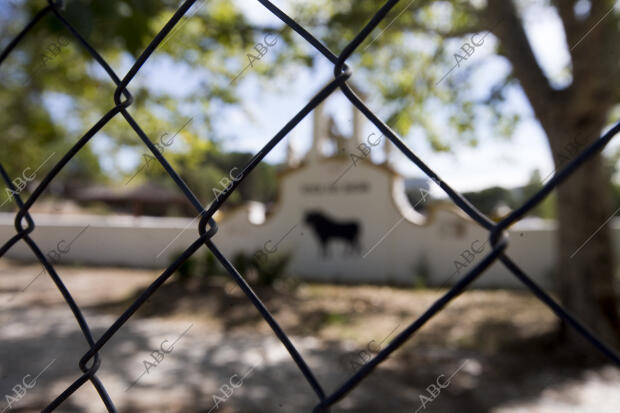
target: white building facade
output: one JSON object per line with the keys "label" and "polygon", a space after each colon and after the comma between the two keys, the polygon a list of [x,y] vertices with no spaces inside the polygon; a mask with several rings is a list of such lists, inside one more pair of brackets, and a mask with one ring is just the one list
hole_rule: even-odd
{"label": "white building facade", "polygon": [[[456,207],[446,204],[428,204],[428,194],[421,190],[417,207],[426,207],[423,213],[418,213],[405,196],[405,181],[389,165],[390,144],[375,134],[362,138],[362,115],[353,109],[353,136],[345,137],[338,133],[333,120],[323,115],[321,106],[314,113],[314,138],[311,150],[303,157],[299,157],[289,148],[288,168],[279,175],[279,200],[267,211],[264,205],[254,202],[216,215],[219,230],[212,240],[230,258],[240,252],[250,255],[260,252],[264,259],[272,259],[279,254],[291,255],[287,272],[302,279],[347,283],[385,283],[409,285],[422,282],[429,286],[452,285],[490,252],[487,233]],[[69,263],[166,268],[174,254],[187,248],[198,236],[198,219],[138,217],[33,215],[37,226],[32,236],[44,252],[55,249],[61,240],[66,244],[79,233],[80,237],[59,261]],[[556,253],[555,226],[553,222],[529,219],[516,224],[509,230],[509,246],[507,252],[533,278],[547,288],[553,288],[552,272]],[[523,287],[500,263],[495,263],[473,284],[482,287]],[[9,240],[15,233],[14,214],[0,214],[0,240]],[[21,242],[10,250],[8,257],[34,261],[33,253]],[[384,152],[385,163],[378,164],[372,162],[368,150]],[[620,245],[620,225],[613,223],[616,250]],[[327,156],[323,150],[330,140],[337,156]]]}

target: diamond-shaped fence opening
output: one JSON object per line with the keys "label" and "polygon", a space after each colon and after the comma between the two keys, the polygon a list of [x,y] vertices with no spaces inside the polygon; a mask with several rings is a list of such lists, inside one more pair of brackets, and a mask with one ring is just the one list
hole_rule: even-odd
{"label": "diamond-shaped fence opening", "polygon": [[[82,374],[42,411],[53,411],[88,381],[92,383],[109,412],[116,412],[114,404],[96,373],[102,361],[98,353],[144,303],[187,260],[204,244],[211,251],[253,304],[285,347],[317,397],[315,412],[326,411],[351,391],[393,352],[402,345],[429,320],[460,294],[492,264],[498,260],[560,318],[577,331],[598,350],[620,367],[620,356],[588,330],[530,278],[505,252],[508,245],[505,230],[520,219],[585,162],[603,149],[620,130],[620,122],[591,144],[547,182],[542,189],[521,206],[498,223],[491,221],[444,181],[403,143],[399,137],[366,106],[346,82],[354,75],[345,62],[399,1],[391,0],[386,2],[339,55],[334,53],[300,25],[268,0],[257,0],[266,8],[297,33],[333,64],[335,77],[315,96],[255,155],[238,176],[215,201],[205,208],[167,161],[127,110],[134,100],[128,88],[133,79],[158,46],[163,42],[197,0],[186,0],[157,34],[124,77],[120,78],[106,61],[63,16],[61,1],[48,0],[48,5],[39,11],[20,33],[8,45],[0,56],[0,65],[38,23],[47,15],[58,19],[102,68],[116,86],[114,97],[114,107],[84,134],[42,180],[26,201],[22,200],[11,178],[0,164],[0,173],[8,188],[14,192],[13,199],[19,209],[15,218],[16,234],[0,247],[0,258],[19,241],[25,242],[45,268],[71,310],[90,349],[78,360]],[[411,161],[448,194],[454,203],[489,233],[489,240],[492,250],[479,263],[460,279],[417,319],[400,332],[390,343],[330,394],[326,393],[314,374],[289,338],[243,277],[220,251],[211,238],[219,231],[213,216],[240,184],[275,146],[303,119],[337,89]],[[82,311],[49,260],[30,236],[37,227],[28,211],[62,169],[98,131],[116,116],[122,116],[144,144],[153,154],[196,210],[199,236],[167,269],[161,273],[99,338],[95,339]]]}

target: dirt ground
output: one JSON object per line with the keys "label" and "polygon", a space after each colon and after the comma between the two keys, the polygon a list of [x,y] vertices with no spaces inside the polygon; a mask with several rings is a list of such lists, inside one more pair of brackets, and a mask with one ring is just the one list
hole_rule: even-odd
{"label": "dirt ground", "polygon": [[[547,308],[527,292],[477,291],[465,292],[413,336],[333,408],[331,412],[444,412],[535,413],[566,412],[620,412],[620,369],[600,361],[575,357],[559,340],[557,319]],[[318,398],[276,336],[241,290],[226,278],[215,278],[208,282],[181,284],[171,279],[106,344],[100,354],[102,362],[97,374],[120,412],[311,412]],[[312,285],[254,289],[314,372],[325,393],[330,393],[426,310],[444,291],[367,286]],[[0,411],[38,412],[81,376],[78,362],[88,349],[75,320],[58,289],[38,265],[18,265],[0,259]],[[99,338],[143,289],[159,275],[156,271],[104,268],[58,267],[58,272],[85,315],[95,339]],[[62,412],[103,412],[107,410],[90,383],[85,384],[55,411]]]}

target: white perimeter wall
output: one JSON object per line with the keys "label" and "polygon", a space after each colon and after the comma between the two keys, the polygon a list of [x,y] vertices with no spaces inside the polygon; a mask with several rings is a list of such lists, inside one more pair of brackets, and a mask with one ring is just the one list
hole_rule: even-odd
{"label": "white perimeter wall", "polygon": [[[285,174],[281,181],[280,198],[270,216],[261,224],[251,224],[249,215],[261,217],[262,205],[253,203],[216,218],[220,230],[212,240],[229,259],[240,250],[250,255],[263,247],[270,251],[277,244],[278,251],[266,259],[270,259],[279,253],[291,253],[289,272],[303,279],[357,283],[395,283],[410,284],[422,259],[426,260],[429,272],[428,286],[452,285],[489,252],[488,234],[456,208],[439,207],[423,216],[415,212],[403,199],[402,180],[385,169],[369,164],[360,164],[348,171],[335,185],[331,185],[348,164],[341,161],[322,161]],[[164,268],[170,263],[173,255],[185,249],[198,238],[198,219],[106,216],[59,216],[34,214],[36,229],[31,235],[44,254],[57,248],[59,241],[63,250],[85,228],[81,236],[71,244],[69,251],[60,255],[60,262],[95,265]],[[527,219],[510,228],[508,254],[530,276],[547,288],[554,288],[550,275],[556,254],[553,222]],[[330,256],[324,259],[312,228],[304,223],[304,214],[317,208],[336,221],[358,221],[361,229],[361,254],[346,254],[346,242],[336,240],[329,246]],[[520,283],[500,263],[495,263],[473,284],[482,287],[521,287]],[[4,243],[15,235],[14,214],[0,214],[0,242]],[[8,253],[6,257],[35,262],[35,256],[21,240]],[[617,257],[620,257],[620,220],[614,220],[612,224]],[[562,251],[569,256],[575,251]]]}
{"label": "white perimeter wall", "polygon": [[[302,278],[317,280],[345,282],[393,282],[406,283],[411,281],[414,268],[422,255],[426,256],[430,272],[429,285],[439,286],[452,276],[449,286],[490,251],[484,232],[468,225],[465,232],[458,237],[439,226],[410,228],[413,224],[403,220],[366,258],[339,256],[338,251],[344,249],[344,245],[332,244],[332,258],[324,261],[309,228],[295,222],[283,229],[258,226],[256,235],[243,237],[233,227],[224,223],[213,240],[229,258],[237,251],[251,253],[260,248],[265,241],[272,240],[269,249],[292,228],[291,232],[278,244],[278,252],[290,252],[294,255],[290,265],[291,272]],[[32,215],[37,224],[32,236],[44,254],[60,245],[65,251],[70,242],[87,226],[86,230],[71,245],[68,252],[60,255],[60,263],[157,268],[166,268],[173,254],[187,247],[198,238],[197,220],[183,219],[83,216],[64,217],[45,215]],[[516,226],[511,230],[508,253],[527,273],[547,287],[552,287],[549,277],[555,255],[555,247],[553,223],[542,222],[529,228]],[[481,287],[512,287],[521,285],[499,264],[493,264],[475,284]],[[34,253],[20,240],[5,256],[30,263],[36,260]],[[0,239],[3,243],[15,235],[14,214],[0,214]],[[475,260],[470,263],[460,255],[476,240],[481,240],[473,246],[484,251],[475,255]],[[620,258],[620,219],[613,222],[616,253]],[[392,220],[381,220],[375,224],[385,232],[397,222],[396,218]],[[364,254],[370,248],[367,240],[376,241],[382,236],[380,232],[364,238]],[[445,221],[462,219],[453,213],[442,211]],[[457,271],[457,261],[468,266]]]}

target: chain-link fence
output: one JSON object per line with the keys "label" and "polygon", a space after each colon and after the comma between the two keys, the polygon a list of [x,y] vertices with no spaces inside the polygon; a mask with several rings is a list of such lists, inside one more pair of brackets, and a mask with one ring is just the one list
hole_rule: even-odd
{"label": "chain-link fence", "polygon": [[[585,162],[601,150],[620,130],[620,122],[586,148],[572,161],[564,167],[524,204],[497,223],[491,221],[444,181],[405,145],[401,139],[364,104],[346,82],[353,74],[346,61],[399,1],[391,0],[385,3],[340,54],[335,54],[294,20],[268,0],[257,0],[302,37],[334,65],[334,79],[306,104],[252,159],[217,199],[205,208],[167,161],[127,110],[134,100],[128,88],[138,72],[157,48],[166,38],[197,0],[186,0],[179,8],[141,54],[123,79],[119,78],[106,61],[85,39],[76,28],[63,17],[61,1],[48,0],[48,5],[37,13],[15,39],[10,42],[0,56],[0,66],[25,37],[44,17],[51,15],[62,23],[105,71],[116,86],[114,97],[115,106],[82,136],[43,179],[25,202],[5,169],[0,164],[0,174],[13,194],[13,198],[19,209],[15,218],[16,234],[0,247],[0,258],[20,240],[26,243],[46,270],[69,306],[90,348],[79,360],[80,376],[42,411],[52,412],[88,381],[92,383],[109,412],[117,411],[97,373],[102,361],[98,352],[178,268],[204,245],[211,251],[253,304],[285,347],[319,400],[313,412],[325,412],[350,392],[378,366],[446,305],[460,294],[492,264],[498,260],[559,317],[578,332],[596,348],[620,367],[620,356],[600,340],[561,306],[524,272],[505,252],[509,242],[504,230],[520,219]],[[284,137],[324,100],[338,88],[403,154],[446,192],[455,204],[488,232],[492,251],[446,292],[416,320],[399,333],[394,339],[333,392],[327,394],[302,356],[257,295],[212,240],[219,230],[213,216],[247,176]],[[197,211],[200,218],[198,229],[200,235],[123,313],[99,338],[95,339],[82,311],[56,271],[51,261],[41,250],[31,236],[36,225],[28,211],[66,164],[115,116],[122,116],[171,177]]]}

